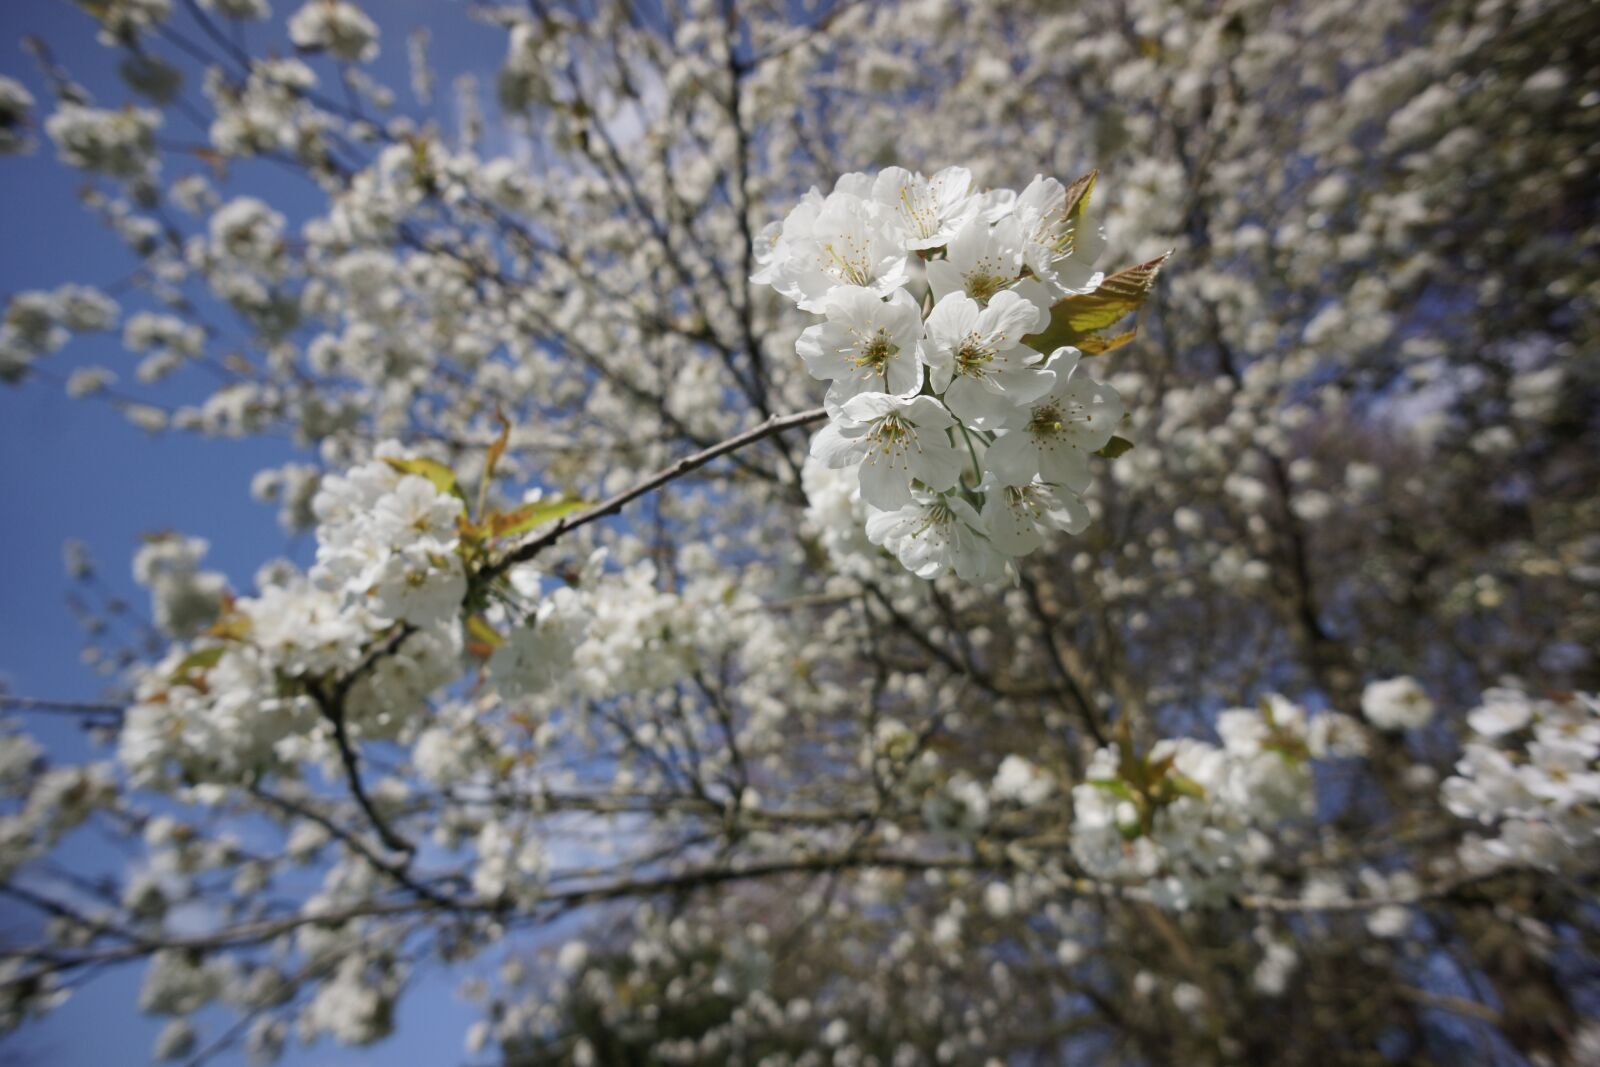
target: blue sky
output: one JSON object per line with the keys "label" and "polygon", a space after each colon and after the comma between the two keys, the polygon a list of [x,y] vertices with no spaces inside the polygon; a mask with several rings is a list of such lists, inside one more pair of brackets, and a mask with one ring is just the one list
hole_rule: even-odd
{"label": "blue sky", "polygon": [[[145,600],[129,576],[130,557],[145,532],[171,528],[210,540],[208,563],[245,589],[258,565],[291,549],[271,509],[250,500],[250,476],[266,466],[304,458],[285,439],[213,440],[178,434],[153,437],[132,427],[106,403],[67,399],[59,383],[73,366],[102,363],[131,381],[134,359],[112,338],[79,339],[44,365],[54,380],[0,388],[0,679],[14,693],[61,699],[95,699],[102,683],[78,662],[82,633],[64,605],[68,583],[60,563],[62,542],[75,537],[88,543],[108,583],[138,604]],[[0,158],[0,296],[70,282],[110,285],[128,273],[134,259],[76,200],[78,184],[45,143],[32,156]],[[135,965],[100,977],[47,1019],[0,1041],[0,1062],[101,1065],[144,1062],[161,1022],[139,1015],[135,1002],[141,967]],[[416,24],[428,25],[441,76],[433,116],[444,121],[453,73],[472,69],[489,87],[505,45],[499,33],[470,21],[459,0],[373,0],[364,6],[384,26],[383,54],[371,71],[397,91],[401,105],[411,111],[404,36]],[[23,34],[37,34],[104,107],[128,100],[87,15],[63,0],[0,0],[0,73],[23,80],[48,114],[46,86],[20,45]],[[475,1014],[454,997],[455,981],[435,976],[416,980],[401,1007],[397,1037],[370,1051],[294,1047],[282,1062],[293,1067],[337,1067],[398,1062],[436,1064],[463,1062],[462,1033]],[[313,206],[304,183],[262,170],[243,174],[239,190],[262,196],[294,217]],[[73,723],[34,715],[28,725],[58,759],[79,759],[89,751]],[[289,51],[279,27],[252,30],[252,48],[259,54],[270,37],[279,52]],[[75,861],[93,864],[104,845],[77,841]],[[24,918],[0,903],[0,928],[12,928]],[[298,4],[273,0],[280,19]],[[218,1056],[214,1064],[243,1063],[238,1054]],[[202,1017],[214,1037],[221,1017]]]}

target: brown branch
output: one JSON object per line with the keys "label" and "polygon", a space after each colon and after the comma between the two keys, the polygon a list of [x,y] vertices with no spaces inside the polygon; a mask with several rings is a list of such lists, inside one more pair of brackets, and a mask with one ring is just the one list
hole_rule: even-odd
{"label": "brown branch", "polygon": [[123,705],[115,703],[46,699],[0,694],[0,708],[10,708],[23,711],[79,716],[104,716],[119,718],[124,714]]}
{"label": "brown branch", "polygon": [[570,532],[618,512],[628,503],[718,458],[772,435],[817,421],[825,417],[826,411],[821,407],[785,416],[773,416],[755,427],[677,461],[633,486],[586,510],[558,521],[547,530],[518,545],[499,561],[479,573],[482,578],[492,579],[518,563],[526,562]]}

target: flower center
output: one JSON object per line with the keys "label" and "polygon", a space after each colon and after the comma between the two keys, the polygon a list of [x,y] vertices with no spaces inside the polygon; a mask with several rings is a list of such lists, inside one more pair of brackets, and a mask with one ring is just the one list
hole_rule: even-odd
{"label": "flower center", "polygon": [[890,414],[881,419],[871,432],[871,439],[886,452],[892,451],[913,436],[912,430],[898,415]]}
{"label": "flower center", "polygon": [[934,531],[941,531],[955,521],[955,515],[953,511],[944,501],[942,497],[926,507],[921,521],[911,533],[911,537],[920,537],[927,533]]}
{"label": "flower center", "polygon": [[995,359],[997,354],[994,348],[985,343],[984,339],[974,332],[966,336],[956,349],[955,358],[957,372],[964,375],[981,376],[986,373],[985,365]]}
{"label": "flower center", "polygon": [[1081,406],[1073,403],[1065,411],[1058,402],[1050,401],[1034,408],[1027,428],[1029,432],[1039,436],[1053,436],[1064,432],[1069,423],[1088,421],[1083,415]]}
{"label": "flower center", "polygon": [[901,212],[907,219],[921,238],[931,238],[938,230],[938,217],[930,202],[931,198],[925,195],[915,195],[909,186],[901,186]]}
{"label": "flower center", "polygon": [[867,368],[877,373],[882,373],[889,360],[901,350],[889,338],[885,330],[881,328],[860,345],[858,353],[853,362],[858,367]]}
{"label": "flower center", "polygon": [[838,246],[833,242],[823,243],[822,248],[826,254],[823,269],[851,285],[867,286],[871,280],[868,270],[868,261],[864,249],[848,238],[841,238]]}
{"label": "flower center", "polygon": [[979,273],[967,275],[965,282],[966,294],[981,304],[986,304],[989,298],[1009,284],[1009,279],[1000,275]]}

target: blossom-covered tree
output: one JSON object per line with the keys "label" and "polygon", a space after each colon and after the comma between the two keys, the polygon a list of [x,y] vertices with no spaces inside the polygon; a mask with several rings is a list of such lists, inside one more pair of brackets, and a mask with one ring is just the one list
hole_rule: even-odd
{"label": "blossom-covered tree", "polygon": [[[67,555],[110,691],[101,705],[10,695],[0,757],[0,892],[35,919],[0,947],[0,1026],[19,1027],[110,965],[144,961],[140,1008],[170,1018],[155,1055],[193,1063],[242,1048],[268,1062],[294,1041],[380,1042],[418,971],[448,968],[482,1009],[468,1055],[503,1064],[1590,1063],[1600,1060],[1595,905],[1600,829],[1600,436],[1597,432],[1599,13],[1573,0],[1054,3],[509,0],[471,10],[505,49],[494,84],[430,64],[427,39],[347,0],[80,0],[127,91],[95,100],[41,40],[0,82],[0,153],[50,152],[83,182],[83,203],[128,245],[131,272],[6,298],[0,378],[101,403],[145,429],[194,439],[285,434],[305,455],[252,483],[286,530],[313,535],[314,559],[266,561],[247,583],[205,568],[206,542],[169,531],[136,550],[149,621],[113,609],[84,550]],[[65,764],[28,737],[29,714],[79,713],[104,746],[100,760]],[[120,881],[81,878],[54,859],[69,836],[140,842]],[[73,335],[121,330],[125,366],[70,364]],[[405,49],[411,85],[382,85],[373,64]],[[442,73],[453,73],[454,121],[429,121]]]}

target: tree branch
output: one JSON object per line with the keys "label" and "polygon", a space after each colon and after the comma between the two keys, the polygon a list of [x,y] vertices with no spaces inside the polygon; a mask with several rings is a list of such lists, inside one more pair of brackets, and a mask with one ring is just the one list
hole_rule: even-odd
{"label": "tree branch", "polygon": [[518,545],[500,560],[479,573],[482,577],[492,579],[518,563],[526,562],[570,532],[618,512],[628,503],[718,458],[772,435],[817,421],[825,417],[826,409],[816,408],[785,416],[773,416],[755,427],[677,461],[641,482],[580,513],[560,520],[547,530]]}

